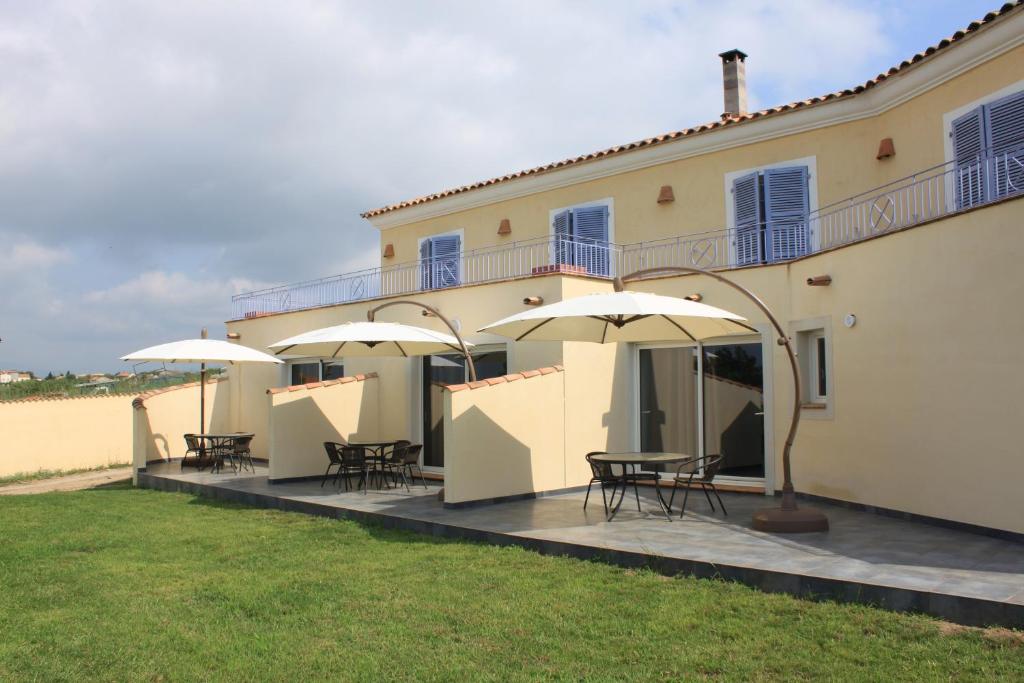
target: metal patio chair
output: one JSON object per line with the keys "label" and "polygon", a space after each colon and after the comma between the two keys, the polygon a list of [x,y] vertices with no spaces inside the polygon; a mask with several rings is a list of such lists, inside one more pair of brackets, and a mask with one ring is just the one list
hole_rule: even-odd
{"label": "metal patio chair", "polygon": [[[193,466],[200,467],[202,459],[203,451],[201,441],[197,435],[193,434],[185,434],[184,437],[186,444],[186,451],[180,463],[180,468],[183,469],[186,464]],[[194,461],[192,464],[188,462],[190,459]]]}
{"label": "metal patio chair", "polygon": [[361,486],[365,495],[367,491],[369,466],[367,461],[365,448],[361,446],[341,445],[338,451],[341,460],[341,464],[336,479],[343,478],[345,483],[345,491],[349,490],[350,484],[349,479],[353,474],[359,473],[359,479],[356,485],[357,489]]}
{"label": "metal patio chair", "polygon": [[329,463],[321,482],[321,488],[330,477],[332,468],[337,467],[335,474],[335,483],[340,474],[343,463],[339,450],[344,444],[332,442],[323,442],[324,447],[329,461]]}
{"label": "metal patio chair", "polygon": [[397,487],[399,475],[407,490],[411,492],[409,485],[409,480],[415,481],[415,474],[418,473],[424,489],[428,489],[422,470],[419,465],[419,457],[422,450],[422,445],[408,442],[399,442],[406,445],[396,445],[392,452],[392,456],[385,462],[385,467],[388,468],[395,480]]}
{"label": "metal patio chair", "polygon": [[251,454],[251,443],[254,437],[246,434],[233,438],[232,448],[233,454],[242,469],[248,469],[255,473],[255,468]]}
{"label": "metal patio chair", "polygon": [[670,512],[677,488],[682,484],[686,487],[679,517],[683,517],[690,489],[696,484],[701,487],[713,512],[717,511],[708,492],[708,487],[713,492],[721,507],[724,514],[728,514],[714,483],[714,479],[720,469],[723,458],[722,454],[711,454],[691,459],[679,465],[674,478],[673,489],[668,506]]}
{"label": "metal patio chair", "polygon": [[[593,483],[600,483],[605,514],[608,514],[610,505],[614,505],[614,497],[618,486],[624,479],[633,481],[634,488],[639,512],[640,506],[635,476],[628,473],[616,474],[613,464],[593,461],[592,456],[603,454],[606,452],[599,451],[588,453],[585,457],[592,470],[592,477],[588,485],[584,503],[584,511],[587,506]],[[610,499],[606,495],[605,491],[610,484],[612,489]],[[621,494],[625,495],[625,485]]]}

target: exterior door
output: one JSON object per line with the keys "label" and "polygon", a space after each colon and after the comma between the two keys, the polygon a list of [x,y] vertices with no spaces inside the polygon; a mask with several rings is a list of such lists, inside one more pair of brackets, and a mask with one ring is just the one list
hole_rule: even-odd
{"label": "exterior door", "polygon": [[[422,381],[423,393],[422,397],[423,415],[422,433],[423,437],[422,466],[429,469],[442,470],[444,465],[444,387],[449,384],[459,384],[469,380],[468,370],[464,357],[459,353],[424,356],[422,360],[423,376]],[[478,346],[472,355],[478,379],[497,377],[507,374],[507,355],[504,347],[488,350],[480,350]]]}
{"label": "exterior door", "polygon": [[761,483],[765,477],[764,391],[761,342],[644,347],[638,348],[638,402],[639,448],[644,451],[663,451],[693,454],[722,454],[724,458],[719,476]]}

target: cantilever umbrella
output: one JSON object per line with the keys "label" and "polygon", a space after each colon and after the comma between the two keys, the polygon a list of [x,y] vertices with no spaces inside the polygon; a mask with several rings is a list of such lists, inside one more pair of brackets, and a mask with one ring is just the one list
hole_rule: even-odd
{"label": "cantilever umbrella", "polygon": [[756,332],[743,317],[727,311],[691,300],[633,291],[584,295],[528,310],[492,323],[478,330],[506,336],[518,341],[582,341],[602,343],[688,340],[695,341],[717,337]]}
{"label": "cantilever umbrella", "polygon": [[122,357],[123,361],[146,361],[201,364],[200,395],[200,434],[205,431],[205,363],[229,363],[252,362],[283,363],[279,359],[251,348],[225,341],[202,338],[185,340],[157,345],[140,350]]}
{"label": "cantilever umbrella", "polygon": [[[326,358],[336,358],[340,356],[359,357],[419,356],[452,351],[462,352],[459,340],[450,335],[424,328],[392,322],[349,322],[338,325],[309,331],[268,345],[278,355],[289,353]],[[466,342],[467,347],[473,346]]]}

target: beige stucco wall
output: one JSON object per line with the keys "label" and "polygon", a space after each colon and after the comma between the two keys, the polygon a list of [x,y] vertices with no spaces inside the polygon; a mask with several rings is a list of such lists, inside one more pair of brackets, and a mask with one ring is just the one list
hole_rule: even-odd
{"label": "beige stucco wall", "polygon": [[66,470],[128,463],[132,461],[132,395],[115,395],[60,399],[0,402],[0,422],[3,426],[0,442],[0,477],[43,470]]}
{"label": "beige stucco wall", "polygon": [[326,382],[319,386],[275,393],[264,397],[270,406],[269,439],[269,476],[271,480],[315,476],[324,474],[328,462],[323,442],[328,441],[344,443],[350,441],[373,442],[381,439],[379,415],[379,383],[376,377],[361,379],[347,377],[339,381]]}
{"label": "beige stucco wall", "polygon": [[586,483],[590,477],[581,478],[567,462],[564,437],[565,373],[545,369],[546,374],[480,388],[445,393],[445,503],[460,503],[542,491],[549,491]]}
{"label": "beige stucco wall", "polygon": [[[733,146],[670,162],[552,189],[388,228],[380,232],[381,250],[387,244],[394,245],[395,257],[381,261],[386,265],[418,260],[418,241],[423,237],[458,230],[464,231],[464,250],[550,235],[551,210],[610,197],[614,201],[612,241],[625,244],[727,228],[725,174],[806,157],[815,158],[816,171],[810,181],[818,191],[818,208],[944,162],[944,114],[1023,79],[1024,47],[1017,47],[877,115],[762,140],[729,142]],[[731,136],[733,129],[721,129],[671,143],[683,151],[688,144],[703,144],[714,136]],[[897,155],[885,160],[875,159],[881,138],[892,137]],[[661,185],[672,185],[676,201],[662,205],[656,202]],[[888,83],[864,95],[885,105]],[[495,233],[502,218],[511,220],[512,235],[499,236]],[[779,123],[804,115],[799,111],[774,118]],[[820,106],[835,109],[847,106],[842,100]],[[939,58],[951,61],[958,48]],[[760,121],[742,126],[762,126]],[[904,73],[891,81],[907,78]]]}
{"label": "beige stucco wall", "polygon": [[[199,432],[200,387],[197,383],[141,395],[141,401],[136,401],[135,415],[126,432],[134,442],[134,454],[133,463],[136,468],[145,467],[147,462],[180,458],[185,454],[184,434]],[[205,433],[222,433],[236,431],[231,425],[229,403],[230,396],[229,381],[224,379],[207,383],[205,393]]]}

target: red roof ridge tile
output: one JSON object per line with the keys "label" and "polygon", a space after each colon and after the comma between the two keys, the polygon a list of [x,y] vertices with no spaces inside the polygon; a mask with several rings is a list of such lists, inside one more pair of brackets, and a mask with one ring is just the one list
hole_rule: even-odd
{"label": "red roof ridge tile", "polygon": [[522,379],[527,379],[564,371],[563,365],[555,365],[531,370],[526,370],[516,373],[512,373],[497,377],[476,381],[459,384],[447,385],[443,388],[452,393],[469,389],[473,390],[513,382]]}
{"label": "red roof ridge tile", "polygon": [[988,13],[981,19],[973,22],[963,29],[944,39],[861,84],[842,90],[741,115],[736,115],[632,142],[488,179],[456,187],[362,212],[360,216],[366,219],[387,213],[527,176],[536,175],[600,158],[606,157],[735,124],[783,113],[837,99],[856,95],[878,85],[890,77],[945,49],[987,25],[1007,15],[1024,4],[1024,0],[1014,0],[1003,5],[997,10]]}

